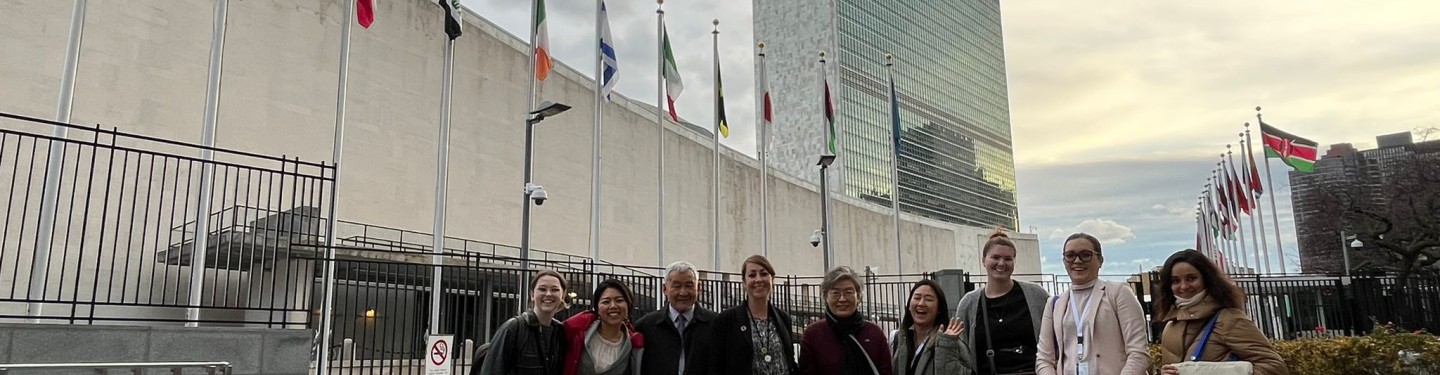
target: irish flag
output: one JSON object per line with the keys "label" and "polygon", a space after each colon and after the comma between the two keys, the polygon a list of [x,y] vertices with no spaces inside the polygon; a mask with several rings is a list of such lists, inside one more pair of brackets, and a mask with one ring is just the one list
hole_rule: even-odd
{"label": "irish flag", "polygon": [[540,81],[544,81],[547,77],[552,68],[552,60],[549,52],[550,46],[548,35],[548,28],[546,24],[545,0],[536,0],[534,26],[534,34],[535,78]]}
{"label": "irish flag", "polygon": [[1266,158],[1280,158],[1294,170],[1302,172],[1313,172],[1318,152],[1318,143],[1280,130],[1261,121],[1260,125],[1265,147]]}
{"label": "irish flag", "polygon": [[675,106],[675,101],[681,93],[683,89],[683,85],[673,53],[668,33],[662,25],[662,39],[664,55],[663,58],[663,74],[666,90],[666,97],[669,108],[669,113],[674,121],[679,122]]}

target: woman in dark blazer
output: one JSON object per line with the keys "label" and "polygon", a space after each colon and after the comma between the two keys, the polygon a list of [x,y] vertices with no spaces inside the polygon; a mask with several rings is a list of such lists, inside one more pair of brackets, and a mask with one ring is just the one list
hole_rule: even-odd
{"label": "woman in dark blazer", "polygon": [[754,254],[742,264],[742,274],[747,294],[747,302],[728,309],[717,315],[713,332],[717,341],[713,359],[719,374],[788,375],[798,374],[798,367],[795,361],[790,319],[787,313],[778,309],[770,303],[772,283],[775,272],[767,258]]}

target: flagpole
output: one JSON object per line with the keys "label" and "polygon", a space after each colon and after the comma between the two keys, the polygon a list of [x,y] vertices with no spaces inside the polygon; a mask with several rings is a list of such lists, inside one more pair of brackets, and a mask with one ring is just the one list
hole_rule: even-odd
{"label": "flagpole", "polygon": [[[32,269],[27,295],[32,299],[45,300],[45,284],[48,274],[55,219],[58,215],[59,188],[61,177],[61,167],[63,163],[64,142],[58,140],[67,139],[68,127],[56,125],[53,129],[44,183],[44,187],[41,204],[41,219],[39,229],[36,233],[36,244],[32,258]],[[65,60],[58,97],[56,121],[62,123],[68,123],[72,114],[75,80],[77,74],[80,49],[83,38],[83,32],[86,7],[86,0],[75,0],[72,12]],[[44,304],[39,302],[28,303],[28,316],[41,317]],[[41,287],[39,296],[35,296],[34,290],[37,286]],[[30,323],[39,323],[39,319],[31,319]]]}
{"label": "flagpole", "polygon": [[888,52],[885,56],[885,64],[890,87],[890,100],[892,128],[891,161],[891,176],[892,188],[890,196],[892,211],[892,221],[898,275],[904,275],[904,256],[901,235],[900,186],[898,180],[898,160],[900,156],[900,129],[898,107],[898,94],[895,90],[895,86],[893,71],[893,55]]}
{"label": "flagpole", "polygon": [[768,257],[768,233],[769,229],[768,222],[768,181],[769,177],[767,156],[768,152],[768,128],[772,125],[767,112],[769,89],[765,61],[765,43],[761,42],[758,45],[759,51],[759,71],[762,93],[761,98],[762,124],[759,128],[760,138],[758,154],[761,167],[760,185],[761,195],[761,239],[762,255]]}
{"label": "flagpole", "polygon": [[1231,274],[1235,273],[1234,259],[1235,247],[1233,242],[1234,236],[1230,226],[1223,223],[1227,223],[1234,224],[1230,219],[1232,211],[1228,203],[1229,200],[1227,191],[1228,189],[1219,177],[1223,168],[1223,164],[1217,161],[1215,170],[1212,170],[1212,176],[1216,189],[1216,194],[1225,199],[1223,207],[1217,207],[1221,209],[1222,221],[1221,231],[1222,235],[1221,242],[1222,252],[1225,256],[1225,267],[1229,269]]}
{"label": "flagpole", "polygon": [[[822,210],[821,237],[823,248],[823,272],[828,272],[832,267],[834,253],[831,240],[830,193],[828,177],[828,168],[835,158],[828,146],[830,141],[830,126],[828,122],[834,119],[826,119],[827,123],[824,126],[825,137],[822,141],[822,155],[819,161],[822,198],[821,206]],[[822,82],[826,82],[825,57],[825,51],[819,52],[820,60],[820,74]],[[828,87],[822,86],[825,103],[823,109],[829,113],[832,104],[829,96]]]}
{"label": "flagpole", "polygon": [[[1244,241],[1245,232],[1244,221],[1240,216],[1249,215],[1243,211],[1247,210],[1240,205],[1248,203],[1239,201],[1241,200],[1240,192],[1233,188],[1239,185],[1239,181],[1228,182],[1232,188],[1229,194],[1231,195],[1232,201],[1238,209],[1236,218],[1238,230],[1237,235],[1237,242],[1240,248],[1239,259],[1243,271],[1248,272],[1252,272],[1251,266],[1248,258],[1249,250]],[[1228,178],[1235,178],[1234,167],[1234,163],[1231,149],[1232,145],[1226,144],[1227,151],[1224,155]]]}
{"label": "flagpole", "polygon": [[215,130],[218,117],[218,106],[223,64],[223,51],[227,22],[228,0],[216,0],[205,107],[202,132],[202,148],[200,158],[203,162],[196,211],[196,225],[194,242],[192,248],[190,288],[186,327],[198,327],[200,301],[202,297],[202,292],[205,262],[209,231],[208,224],[214,172],[213,151],[215,140]]}
{"label": "flagpole", "polygon": [[[1284,254],[1278,217],[1278,211],[1276,208],[1274,187],[1275,185],[1270,170],[1268,156],[1261,158],[1266,161],[1263,164],[1265,168],[1267,182],[1273,191],[1269,195],[1269,199],[1271,207],[1272,219],[1275,232],[1277,248],[1279,252],[1279,266],[1283,275],[1289,272],[1286,268]],[[1257,122],[1264,125],[1260,111],[1262,107],[1256,106],[1257,115],[1256,113]]]}
{"label": "flagpole", "polygon": [[349,52],[353,19],[355,11],[355,1],[345,1],[344,14],[342,21],[342,34],[340,42],[340,57],[337,70],[336,120],[332,144],[333,179],[331,183],[330,202],[326,234],[326,252],[324,260],[323,295],[323,302],[321,306],[320,333],[321,338],[317,363],[317,374],[326,374],[331,339],[335,281],[335,240],[336,216],[340,178],[340,166],[342,155],[348,79]]}
{"label": "flagpole", "polygon": [[[1260,274],[1260,268],[1263,263],[1261,259],[1263,249],[1260,245],[1259,239],[1260,227],[1257,225],[1256,216],[1260,215],[1258,211],[1258,205],[1254,204],[1253,189],[1249,181],[1248,166],[1243,159],[1242,164],[1245,170],[1238,173],[1245,175],[1240,181],[1242,189],[1236,193],[1244,194],[1247,199],[1247,207],[1251,207],[1252,212],[1249,216],[1251,224],[1251,244],[1254,249],[1253,255],[1255,263],[1256,274]],[[1242,133],[1236,135],[1241,136],[1240,147],[1245,148],[1249,147],[1244,142]]]}
{"label": "flagpole", "polygon": [[664,176],[665,164],[664,131],[665,126],[664,113],[665,98],[664,87],[664,66],[665,62],[664,51],[664,44],[665,38],[663,0],[657,0],[657,93],[656,110],[657,126],[656,130],[657,152],[657,244],[656,252],[657,267],[665,267],[664,256],[665,237],[664,232],[665,211],[664,207],[665,195],[665,180]]}
{"label": "flagpole", "polygon": [[1207,212],[1204,206],[1204,193],[1202,189],[1202,193],[1197,198],[1197,220],[1199,224],[1199,234],[1202,240],[1197,242],[1197,246],[1201,252],[1209,257],[1214,257],[1210,248],[1210,239],[1209,241],[1210,227]]}
{"label": "flagpole", "polygon": [[433,239],[432,258],[433,274],[430,300],[431,307],[429,334],[439,334],[441,295],[442,261],[446,224],[446,210],[448,175],[448,145],[451,115],[453,62],[455,39],[447,39],[442,74],[442,92],[439,131],[437,145],[437,163],[433,227]]}
{"label": "flagpole", "polygon": [[604,0],[598,0],[596,4],[595,35],[596,44],[595,53],[595,76],[594,120],[592,134],[592,158],[590,222],[590,239],[589,244],[592,261],[597,264],[600,262],[600,254],[601,168],[601,147],[603,107],[602,99],[604,59],[603,54],[602,16],[604,11]]}
{"label": "flagpole", "polygon": [[[1256,162],[1253,156],[1253,144],[1250,137],[1249,130],[1250,123],[1244,123],[1246,130],[1242,133],[1243,137],[1241,144],[1244,151],[1247,162],[1246,179],[1251,185],[1251,189],[1248,193],[1254,199],[1258,199],[1254,194],[1258,175],[1250,173],[1256,168],[1255,164]],[[1271,252],[1268,247],[1268,242],[1264,233],[1265,225],[1262,209],[1262,205],[1256,203],[1254,206],[1255,214],[1251,217],[1259,222],[1255,227],[1259,239],[1261,252],[1256,255],[1263,254],[1264,264],[1267,274],[1274,272],[1271,266],[1270,258]],[[1257,267],[1260,262],[1257,258]],[[1262,192],[1264,187],[1260,187]]]}
{"label": "flagpole", "polygon": [[712,43],[714,51],[714,82],[716,88],[715,92],[714,113],[712,138],[713,142],[712,149],[712,259],[712,269],[720,270],[719,231],[719,176],[720,122],[721,112],[720,103],[723,95],[719,72],[718,41],[718,19],[713,19],[712,24]]}
{"label": "flagpole", "polygon": [[1216,214],[1213,193],[1213,187],[1207,183],[1204,194],[1204,203],[1206,210],[1207,219],[1210,225],[1209,229],[1211,230],[1209,244],[1212,253],[1218,254],[1220,250],[1220,237],[1221,225]]}
{"label": "flagpole", "polygon": [[538,71],[537,62],[538,20],[540,9],[540,0],[532,0],[532,8],[530,29],[530,81],[527,99],[526,119],[524,131],[524,139],[525,149],[523,153],[522,170],[521,231],[519,255],[521,272],[517,276],[517,283],[520,297],[516,307],[517,314],[524,311],[525,305],[530,298],[530,288],[524,286],[528,280],[529,263],[531,215],[532,205],[530,201],[530,189],[532,178],[533,138],[533,125],[531,119],[536,108],[538,82],[537,75]]}

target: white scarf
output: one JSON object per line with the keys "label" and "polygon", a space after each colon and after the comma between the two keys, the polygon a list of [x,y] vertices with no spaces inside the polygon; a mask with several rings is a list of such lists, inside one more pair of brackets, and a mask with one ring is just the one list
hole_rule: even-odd
{"label": "white scarf", "polygon": [[1193,306],[1197,304],[1206,297],[1206,291],[1202,290],[1189,298],[1185,298],[1176,296],[1176,308],[1187,308]]}

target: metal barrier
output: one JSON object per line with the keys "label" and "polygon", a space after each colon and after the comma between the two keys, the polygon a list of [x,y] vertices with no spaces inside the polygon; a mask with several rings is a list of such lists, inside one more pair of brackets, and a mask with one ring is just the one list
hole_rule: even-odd
{"label": "metal barrier", "polygon": [[91,370],[99,374],[105,374],[110,369],[129,369],[133,374],[138,375],[144,374],[144,370],[151,369],[169,369],[172,374],[178,375],[182,374],[182,370],[188,368],[202,368],[209,375],[228,375],[232,374],[233,369],[229,362],[149,362],[147,363],[71,363],[49,364],[0,364],[0,374],[6,374],[13,370]]}
{"label": "metal barrier", "polygon": [[[292,243],[324,243],[320,212],[329,206],[329,193],[335,170],[332,166],[168,140],[95,127],[85,127],[0,112],[0,169],[6,177],[0,184],[0,279],[15,280],[0,290],[0,319],[91,324],[107,321],[146,322],[239,323],[298,328],[308,323],[309,288],[294,288],[308,283],[314,273],[309,264],[294,263]],[[51,136],[53,129],[66,129],[67,136]],[[214,155],[209,160],[198,157],[203,151]]]}

